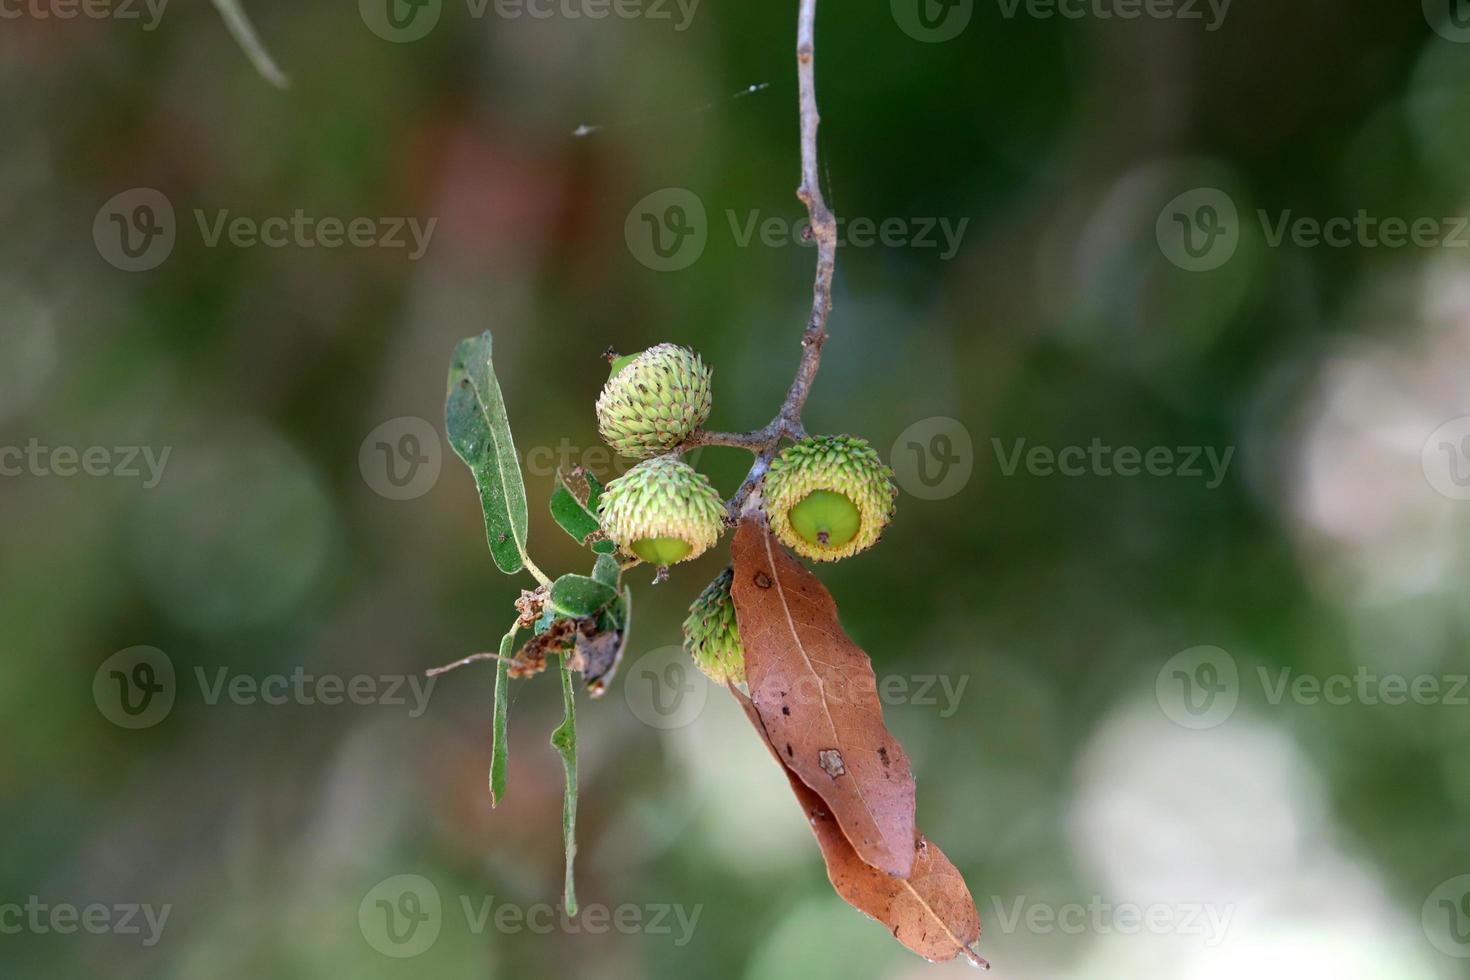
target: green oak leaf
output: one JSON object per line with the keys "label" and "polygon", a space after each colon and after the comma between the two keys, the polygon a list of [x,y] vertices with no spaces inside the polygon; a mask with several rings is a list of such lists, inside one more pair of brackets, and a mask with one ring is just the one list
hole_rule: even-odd
{"label": "green oak leaf", "polygon": [[550,512],[558,524],[579,544],[586,545],[590,537],[600,531],[601,527],[594,508],[595,503],[589,505],[574,492],[563,473],[559,470],[556,475],[555,487],[550,500]]}
{"label": "green oak leaf", "polygon": [[563,830],[565,857],[564,906],[569,916],[575,916],[578,910],[574,881],[574,861],[576,852],[575,827],[577,804],[577,752],[574,684],[571,672],[566,669],[567,654],[559,656],[564,706],[564,719],[551,735],[551,743],[562,759],[566,781],[563,810]]}
{"label": "green oak leaf", "polygon": [[471,469],[479,489],[489,549],[499,569],[513,575],[525,566],[528,512],[524,483],[501,392],[493,370],[491,333],[487,331],[478,337],[461,340],[454,355],[449,376],[446,403],[446,426],[451,446]]}
{"label": "green oak leaf", "polygon": [[575,574],[568,574],[562,576],[553,583],[550,592],[550,601],[561,614],[572,617],[579,617],[591,615],[608,606],[618,595],[616,588],[594,578]]}

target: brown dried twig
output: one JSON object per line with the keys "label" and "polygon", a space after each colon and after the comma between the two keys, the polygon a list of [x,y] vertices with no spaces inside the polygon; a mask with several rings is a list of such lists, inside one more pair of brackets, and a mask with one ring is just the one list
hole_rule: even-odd
{"label": "brown dried twig", "polygon": [[784,439],[798,440],[806,436],[801,414],[819,367],[822,348],[827,338],[826,323],[830,311],[837,242],[836,219],[825,202],[819,184],[817,133],[820,119],[816,101],[814,71],[814,27],[816,0],[800,0],[797,33],[801,167],[801,183],[796,193],[809,212],[809,233],[817,247],[817,261],[811,312],[802,336],[802,352],[795,378],[777,415],[765,427],[743,433],[697,431],[673,451],[680,454],[701,446],[714,445],[748,449],[757,457],[742,485],[727,504],[731,517],[737,517],[765,474]]}

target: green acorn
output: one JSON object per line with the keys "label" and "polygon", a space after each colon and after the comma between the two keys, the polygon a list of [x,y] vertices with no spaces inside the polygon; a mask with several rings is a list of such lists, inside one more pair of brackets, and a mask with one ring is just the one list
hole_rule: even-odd
{"label": "green acorn", "polygon": [[689,614],[683,625],[685,647],[700,670],[713,681],[720,684],[745,682],[743,654],[731,591],[733,568],[726,567],[703,591],[690,607]]}
{"label": "green acorn", "polygon": [[607,485],[599,500],[598,509],[604,531],[620,548],[653,565],[666,566],[698,557],[717,541],[723,529],[724,503],[708,479],[680,458],[667,456],[644,461]]}
{"label": "green acorn", "polygon": [[612,359],[611,374],[596,403],[599,432],[605,442],[622,455],[634,458],[647,458],[674,448],[705,423],[711,409],[711,372],[692,350],[665,342],[642,352]]}
{"label": "green acorn", "polygon": [[897,490],[892,481],[892,472],[865,440],[845,435],[808,437],[784,449],[772,462],[764,481],[763,493],[769,525],[778,538],[799,555],[822,561],[835,561],[861,552],[877,542],[893,514]]}

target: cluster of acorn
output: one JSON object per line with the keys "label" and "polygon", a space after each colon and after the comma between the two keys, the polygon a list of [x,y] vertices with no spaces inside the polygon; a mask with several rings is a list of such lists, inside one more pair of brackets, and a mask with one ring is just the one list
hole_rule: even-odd
{"label": "cluster of acorn", "polygon": [[[706,422],[712,406],[711,372],[694,351],[672,344],[661,344],[639,353],[615,358],[596,407],[600,436],[621,455],[645,460],[608,484],[598,503],[603,530],[625,552],[656,566],[695,559],[716,543],[725,526],[725,504],[713,486],[675,451]],[[876,543],[892,516],[897,493],[890,470],[865,440],[845,435],[807,437],[786,447],[773,459],[761,485],[762,504],[772,532],[795,553],[818,561],[835,561],[859,553]],[[684,625],[685,645],[702,671],[718,683],[744,682],[743,656],[730,589],[732,570],[726,569],[699,595]]]}

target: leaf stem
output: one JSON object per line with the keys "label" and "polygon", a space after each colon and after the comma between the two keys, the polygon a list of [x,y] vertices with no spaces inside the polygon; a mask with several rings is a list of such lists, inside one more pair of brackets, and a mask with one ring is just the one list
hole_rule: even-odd
{"label": "leaf stem", "polygon": [[545,586],[549,588],[552,584],[552,580],[533,562],[526,550],[521,550],[521,556],[526,570],[530,572],[540,585]]}

